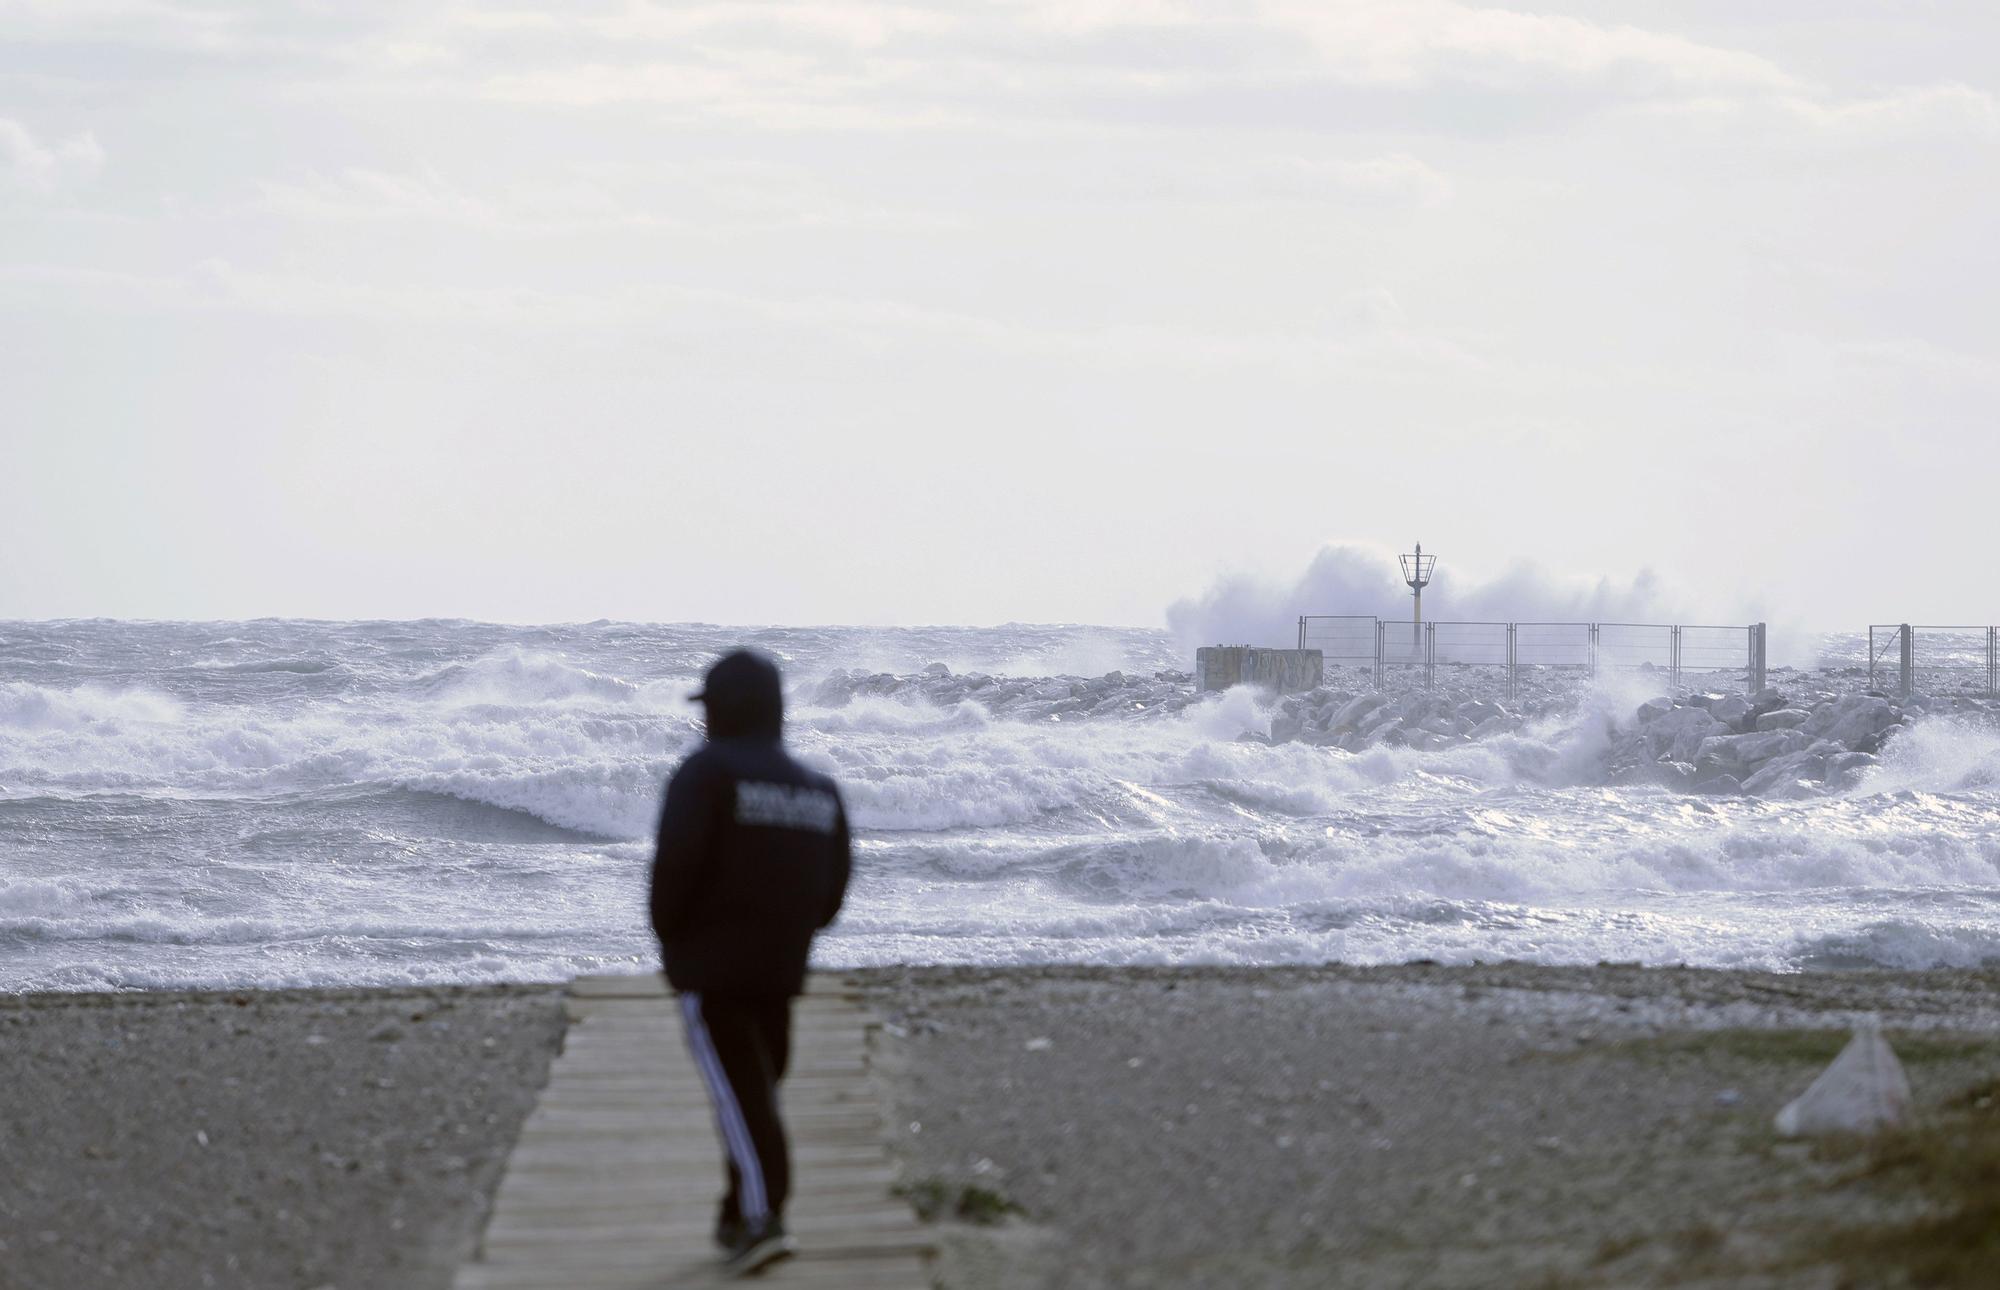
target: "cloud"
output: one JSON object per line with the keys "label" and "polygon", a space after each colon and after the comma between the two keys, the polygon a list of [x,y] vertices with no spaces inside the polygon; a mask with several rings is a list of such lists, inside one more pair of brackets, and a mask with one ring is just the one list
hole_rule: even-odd
{"label": "cloud", "polygon": [[928,307],[891,299],[822,294],[763,294],[665,282],[547,288],[488,283],[388,282],[247,268],[211,257],[182,272],[132,274],[62,266],[0,266],[0,285],[70,308],[89,302],[150,312],[207,311],[362,322],[377,327],[415,330],[436,325],[531,335],[601,334],[760,337],[790,347],[802,341],[867,352],[958,351],[1079,365],[1086,369],[1250,371],[1308,379],[1360,379],[1425,388],[1449,377],[1499,388],[1522,374],[1456,344],[1407,330],[1393,293],[1372,287],[1333,298],[1313,329],[1229,332],[1141,323],[1061,327],[998,315]]}
{"label": "cloud", "polygon": [[414,219],[497,227],[502,221],[493,205],[454,186],[434,173],[400,174],[361,168],[348,168],[333,174],[315,173],[295,182],[257,181],[261,210],[298,218],[343,220]]}
{"label": "cloud", "polygon": [[2000,134],[2000,99],[1985,91],[1955,83],[1900,88],[1886,93],[1844,98],[1825,92],[1791,92],[1769,96],[1703,95],[1646,104],[1641,111],[1670,122],[1740,134],[1748,130],[1773,139],[1848,145],[1959,137],[1991,138]]}
{"label": "cloud", "polygon": [[[1647,27],[1453,0],[1274,0],[1220,8],[1191,0],[1042,0],[975,6],[947,0],[820,0],[776,6],[719,3],[485,7],[452,3],[337,6],[306,11],[251,5],[229,8],[164,0],[0,0],[0,13],[22,39],[43,47],[72,46],[78,68],[109,38],[137,65],[185,76],[190,60],[212,62],[239,76],[280,67],[291,91],[414,95],[596,111],[630,106],[657,120],[791,131],[867,133],[952,130],[1119,131],[1256,128],[1309,115],[1451,136],[1637,107],[1695,121],[1714,115],[1776,131],[1805,125],[1839,137],[2000,128],[1992,96],[1952,82],[1860,94],[1815,82],[1757,52]],[[1343,189],[1433,204],[1449,196],[1450,186],[1406,157],[1329,169]]]}
{"label": "cloud", "polygon": [[[1183,647],[1222,643],[1282,646],[1297,640],[1297,619],[1304,614],[1362,615],[1399,619],[1408,615],[1410,597],[1393,554],[1374,547],[1348,544],[1324,546],[1300,577],[1287,583],[1234,575],[1225,576],[1199,595],[1176,602],[1166,610],[1168,626]],[[1601,622],[1677,622],[1684,610],[1650,570],[1643,570],[1628,580],[1557,577],[1526,563],[1514,565],[1496,577],[1483,581],[1459,574],[1442,562],[1425,594],[1425,618],[1430,621]]]}
{"label": "cloud", "polygon": [[1823,102],[1791,95],[1781,102],[1785,111],[1808,126],[1830,133],[1873,140],[1887,140],[1921,135],[1966,132],[1983,135],[2000,134],[2000,102],[1986,92],[1956,83],[1905,89],[1881,96],[1859,98],[1841,102]]}
{"label": "cloud", "polygon": [[57,143],[45,145],[25,126],[9,118],[0,118],[0,186],[15,189],[45,198],[93,179],[104,162],[104,152],[92,133],[87,131]]}
{"label": "cloud", "polygon": [[1449,177],[1425,162],[1406,153],[1367,158],[1322,160],[1299,157],[1272,157],[1253,164],[1250,180],[1251,190],[1266,195],[1320,200],[1330,196],[1348,196],[1390,203],[1434,207],[1448,202],[1455,190]]}
{"label": "cloud", "polygon": [[312,221],[438,223],[498,234],[526,236],[629,232],[702,235],[724,227],[735,233],[823,227],[910,231],[957,227],[951,218],[861,201],[842,193],[808,169],[742,160],[713,159],[694,163],[661,162],[623,166],[595,165],[585,173],[537,174],[531,182],[515,182],[475,191],[433,170],[394,172],[352,167],[331,172],[313,171],[286,180],[255,180],[257,214]]}
{"label": "cloud", "polygon": [[1626,25],[1608,26],[1573,17],[1427,0],[1390,4],[1281,0],[1263,8],[1278,24],[1309,36],[1327,67],[1344,79],[1365,84],[1414,87],[1453,82],[1503,88],[1543,87],[1556,80],[1607,87],[1639,96],[1721,88],[1793,89],[1799,82],[1778,65],[1758,55]]}

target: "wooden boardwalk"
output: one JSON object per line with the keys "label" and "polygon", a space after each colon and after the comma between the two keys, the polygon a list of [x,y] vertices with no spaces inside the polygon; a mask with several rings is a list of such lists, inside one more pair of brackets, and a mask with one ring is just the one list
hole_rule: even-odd
{"label": "wooden boardwalk", "polygon": [[[704,1085],[686,1052],[678,1013],[658,976],[578,978],[570,988],[571,1025],[547,1086],[511,1154],[481,1247],[456,1275],[456,1290],[592,1290],[737,1284],[721,1275],[711,1232],[722,1183],[722,1155]],[[907,1204],[890,1195],[897,1172],[886,1151],[881,1103],[868,1073],[867,1032],[873,1021],[856,994],[837,978],[815,977],[795,1007],[793,1053],[782,1101],[792,1149],[794,1186],[786,1220],[801,1253],[755,1278],[759,1283],[825,1290],[929,1290],[932,1241]]]}

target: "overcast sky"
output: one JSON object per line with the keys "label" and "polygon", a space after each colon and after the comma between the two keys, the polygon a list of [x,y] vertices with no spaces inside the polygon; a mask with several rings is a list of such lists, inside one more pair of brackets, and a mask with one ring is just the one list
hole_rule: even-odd
{"label": "overcast sky", "polygon": [[1988,3],[1570,3],[1511,9],[1415,0],[1387,3],[482,4],[0,0],[0,617],[309,615],[820,622],[1162,621],[1166,606],[1229,573],[1295,579],[1327,542],[1393,547],[1419,537],[1464,577],[1533,561],[1555,577],[1657,578],[1683,604],[1847,624],[1999,618],[2000,8]]}

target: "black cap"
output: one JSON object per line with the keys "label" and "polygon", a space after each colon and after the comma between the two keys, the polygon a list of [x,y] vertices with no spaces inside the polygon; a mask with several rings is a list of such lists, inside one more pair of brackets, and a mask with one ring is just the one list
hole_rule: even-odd
{"label": "black cap", "polygon": [[768,657],[750,650],[736,650],[716,662],[706,673],[703,689],[690,698],[708,705],[708,732],[712,738],[736,735],[779,735],[782,723],[782,687],[779,669]]}

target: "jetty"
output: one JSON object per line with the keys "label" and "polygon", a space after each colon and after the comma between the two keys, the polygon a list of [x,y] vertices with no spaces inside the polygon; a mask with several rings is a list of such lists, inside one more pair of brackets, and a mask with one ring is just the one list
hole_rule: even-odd
{"label": "jetty", "polygon": [[[510,1155],[483,1238],[455,1277],[455,1290],[603,1290],[736,1284],[723,1274],[711,1234],[723,1181],[723,1159],[705,1086],[687,1053],[677,1013],[659,975],[580,977],[568,987],[570,1026],[546,1087]],[[781,1094],[793,1159],[794,1191],[785,1217],[800,1254],[752,1278],[760,1284],[828,1290],[929,1290],[934,1247],[931,1235],[893,1191],[898,1171],[887,1150],[882,1096],[871,1074],[870,1036],[878,1024],[847,981],[815,973],[795,1007],[791,1066]]]}

